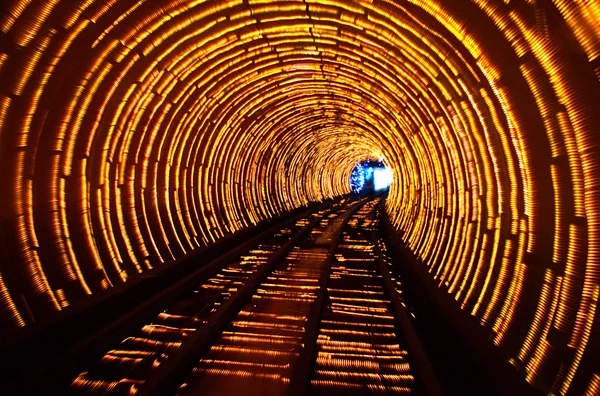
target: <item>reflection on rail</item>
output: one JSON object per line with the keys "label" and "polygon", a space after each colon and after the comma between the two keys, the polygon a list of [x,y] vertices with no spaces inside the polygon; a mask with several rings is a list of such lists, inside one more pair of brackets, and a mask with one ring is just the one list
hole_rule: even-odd
{"label": "reflection on rail", "polygon": [[338,246],[335,263],[332,269],[328,290],[328,301],[318,335],[318,352],[314,373],[311,380],[310,394],[323,395],[334,393],[355,394],[359,395],[372,394],[414,394],[415,379],[407,359],[407,352],[399,343],[393,317],[389,309],[389,302],[382,287],[381,278],[376,268],[376,259],[370,233],[374,228],[373,212],[376,202],[372,201],[364,206],[349,222],[344,234],[342,243]]}
{"label": "reflection on rail", "polygon": [[203,283],[199,287],[184,294],[172,305],[156,316],[154,320],[142,327],[138,333],[126,338],[114,349],[110,350],[95,364],[75,378],[71,385],[71,392],[77,394],[129,394],[136,391],[139,386],[147,381],[159,366],[175,352],[190,335],[198,330],[219,308],[222,304],[232,297],[243,284],[278,250],[299,230],[309,225],[312,218],[319,218],[330,212],[323,210],[299,220],[291,227],[283,228],[269,240],[264,242],[239,259],[224,266],[220,271]]}

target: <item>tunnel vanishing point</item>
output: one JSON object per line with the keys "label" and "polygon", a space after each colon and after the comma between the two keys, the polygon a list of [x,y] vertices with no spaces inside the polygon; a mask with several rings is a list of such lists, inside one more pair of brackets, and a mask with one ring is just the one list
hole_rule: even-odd
{"label": "tunnel vanishing point", "polygon": [[489,340],[530,384],[549,395],[600,394],[600,3],[592,0],[217,0],[6,0],[0,14],[0,332],[6,340],[98,296],[240,230],[305,205],[350,193],[349,176],[357,161],[382,158],[395,175],[385,206],[390,223],[441,290],[491,335]]}

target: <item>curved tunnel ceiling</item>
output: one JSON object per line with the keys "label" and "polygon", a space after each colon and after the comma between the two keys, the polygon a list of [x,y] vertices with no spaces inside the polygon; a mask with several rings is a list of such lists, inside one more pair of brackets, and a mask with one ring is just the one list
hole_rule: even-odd
{"label": "curved tunnel ceiling", "polygon": [[51,318],[62,310],[229,234],[295,207],[350,192],[349,174],[359,160],[383,158],[395,175],[386,207],[396,228],[404,234],[407,245],[462,308],[490,331],[494,344],[506,349],[527,380],[545,391],[563,395],[574,389],[600,392],[598,364],[600,269],[599,168],[600,100],[600,4],[562,0],[499,1],[391,0],[254,1],[12,0],[0,16],[0,140],[2,255],[0,266],[0,315],[5,332]]}

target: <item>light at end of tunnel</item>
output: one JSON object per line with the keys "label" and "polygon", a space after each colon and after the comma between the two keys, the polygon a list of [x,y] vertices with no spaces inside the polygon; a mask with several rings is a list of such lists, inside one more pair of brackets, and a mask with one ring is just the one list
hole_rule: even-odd
{"label": "light at end of tunnel", "polygon": [[391,185],[393,178],[393,174],[391,170],[387,168],[381,168],[374,171],[374,191],[378,191],[386,189]]}
{"label": "light at end of tunnel", "polygon": [[352,172],[350,179],[350,185],[353,192],[357,194],[362,194],[385,190],[391,185],[393,177],[393,172],[389,169],[380,161],[368,159],[355,164],[356,165]]}

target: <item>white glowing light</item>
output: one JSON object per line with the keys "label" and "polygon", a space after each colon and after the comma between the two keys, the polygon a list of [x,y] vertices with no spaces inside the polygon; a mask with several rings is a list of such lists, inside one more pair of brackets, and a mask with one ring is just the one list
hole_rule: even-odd
{"label": "white glowing light", "polygon": [[376,191],[388,188],[392,184],[393,176],[392,171],[386,168],[381,169],[376,169],[374,172],[374,188]]}

